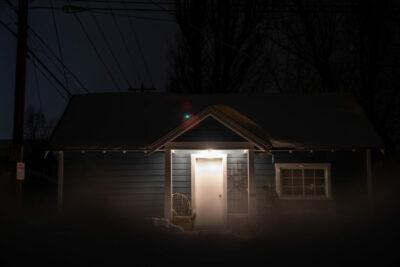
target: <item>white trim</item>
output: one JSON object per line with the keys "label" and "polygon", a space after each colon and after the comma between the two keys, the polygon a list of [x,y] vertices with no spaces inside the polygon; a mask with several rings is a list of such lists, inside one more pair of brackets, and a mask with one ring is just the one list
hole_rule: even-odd
{"label": "white trim", "polygon": [[246,129],[239,124],[235,121],[225,115],[214,106],[211,106],[206,108],[202,111],[194,115],[189,119],[177,127],[172,130],[168,133],[151,144],[148,148],[148,152],[151,153],[160,149],[197,125],[207,118],[211,117],[222,124],[226,127],[256,146],[262,151],[267,151],[271,146],[269,140],[265,140],[260,138],[250,131]]}
{"label": "white trim", "polygon": [[198,142],[170,142],[165,145],[165,148],[168,149],[168,148],[178,150],[198,150],[211,149],[209,148],[216,150],[244,150],[249,149],[254,147],[254,144],[253,144],[249,142],[207,142],[202,141]]}
{"label": "white trim", "polygon": [[[328,200],[332,199],[331,186],[331,163],[275,163],[275,178],[276,192],[280,199],[291,200]],[[307,169],[324,169],[325,181],[325,196],[283,196],[282,194],[281,173],[281,169]]]}
{"label": "white trim", "polygon": [[169,150],[165,151],[164,160],[165,164],[164,173],[164,182],[165,180],[164,189],[164,218],[165,218],[169,221],[173,220],[172,219],[172,153],[170,149]]}
{"label": "white trim", "polygon": [[223,153],[215,152],[211,151],[213,152],[204,151],[204,153],[191,154],[191,195],[192,201],[191,200],[192,210],[195,214],[196,210],[196,192],[195,188],[196,170],[196,159],[199,158],[220,158],[222,159],[223,169],[223,192],[222,197],[224,205],[224,222],[223,222],[226,226],[228,213],[227,198],[227,154]]}
{"label": "white trim", "polygon": [[257,204],[256,193],[255,172],[255,161],[254,148],[253,150],[252,148],[247,150],[247,182],[248,188],[247,193],[248,207],[247,212],[249,216],[253,219],[255,218],[257,211],[256,202]]}

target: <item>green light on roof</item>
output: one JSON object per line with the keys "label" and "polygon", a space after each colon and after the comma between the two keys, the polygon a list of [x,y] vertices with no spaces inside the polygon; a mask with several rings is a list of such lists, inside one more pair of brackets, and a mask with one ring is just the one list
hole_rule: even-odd
{"label": "green light on roof", "polygon": [[184,116],[183,116],[185,120],[186,120],[190,119],[192,115],[189,113],[185,113]]}

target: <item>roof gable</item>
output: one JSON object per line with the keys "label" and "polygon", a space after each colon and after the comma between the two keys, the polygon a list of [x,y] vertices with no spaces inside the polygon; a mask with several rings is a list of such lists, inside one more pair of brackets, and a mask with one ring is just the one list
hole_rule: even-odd
{"label": "roof gable", "polygon": [[189,119],[185,121],[180,125],[172,130],[149,146],[149,153],[153,152],[161,148],[170,142],[171,142],[201,123],[209,117],[214,119],[247,141],[252,143],[262,151],[268,150],[271,146],[268,136],[262,128],[245,116],[232,108],[224,105],[214,105],[206,108],[202,111],[194,115]]}
{"label": "roof gable", "polygon": [[245,139],[221,123],[216,120],[211,116],[209,116],[200,123],[188,131],[173,140],[175,142],[241,142],[246,141]]}

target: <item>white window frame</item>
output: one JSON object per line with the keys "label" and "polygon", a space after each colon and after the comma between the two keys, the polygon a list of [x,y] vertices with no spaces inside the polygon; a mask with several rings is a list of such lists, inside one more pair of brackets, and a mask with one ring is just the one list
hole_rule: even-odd
{"label": "white window frame", "polygon": [[[295,199],[310,200],[328,200],[332,199],[331,186],[331,163],[275,163],[275,176],[276,192],[280,199],[297,200]],[[281,170],[284,169],[323,169],[325,177],[325,196],[306,196],[302,195],[294,196],[290,196],[282,195],[282,187]]]}

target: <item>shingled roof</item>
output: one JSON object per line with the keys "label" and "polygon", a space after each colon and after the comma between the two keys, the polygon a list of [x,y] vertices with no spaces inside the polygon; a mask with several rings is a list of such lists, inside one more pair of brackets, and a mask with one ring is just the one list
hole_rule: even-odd
{"label": "shingled roof", "polygon": [[52,136],[51,143],[53,150],[128,149],[149,149],[158,141],[174,130],[184,125],[183,114],[188,113],[195,115],[213,107],[215,111],[226,117],[243,129],[272,148],[280,149],[287,148],[302,149],[311,148],[315,149],[322,148],[347,149],[360,148],[377,148],[382,146],[381,140],[366,117],[362,109],[353,98],[348,96],[328,95],[311,95],[307,96],[267,94],[247,95],[240,94],[191,95],[160,93],[144,93],[123,92],[119,93],[100,93],[73,96]]}

